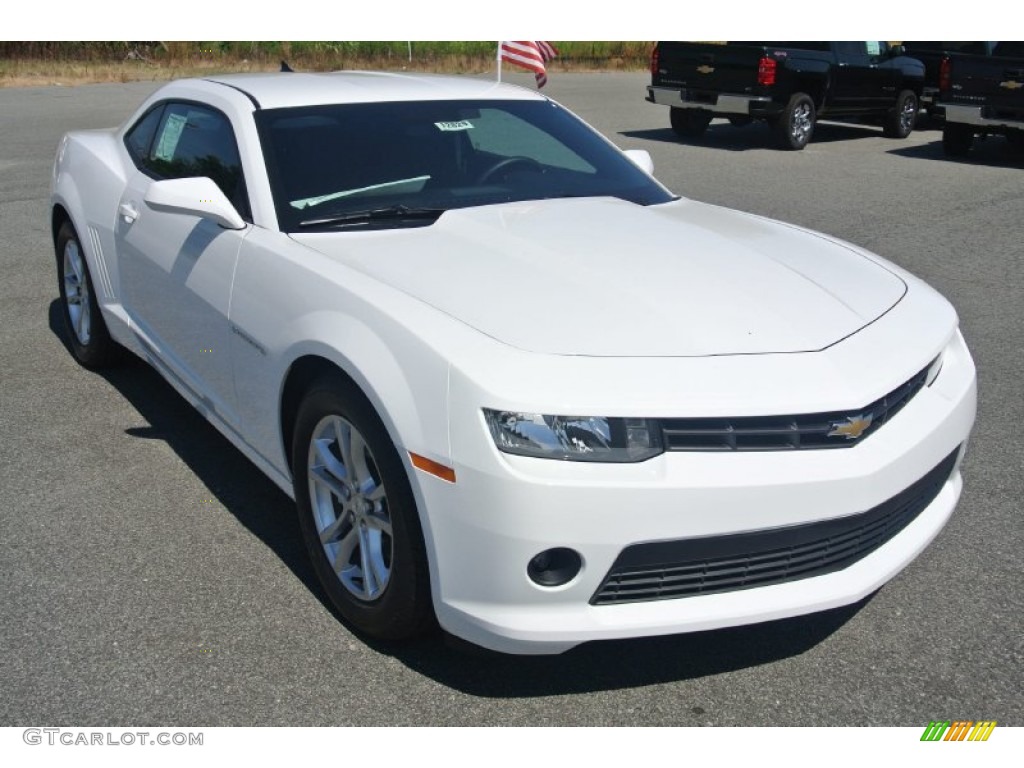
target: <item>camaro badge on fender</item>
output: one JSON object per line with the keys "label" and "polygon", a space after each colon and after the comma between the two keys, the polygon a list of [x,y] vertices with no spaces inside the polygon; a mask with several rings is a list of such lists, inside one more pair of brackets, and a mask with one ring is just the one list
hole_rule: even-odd
{"label": "camaro badge on fender", "polygon": [[828,434],[829,437],[838,436],[844,436],[848,439],[858,439],[869,428],[873,420],[873,416],[870,414],[847,417],[847,422],[833,422],[832,429]]}

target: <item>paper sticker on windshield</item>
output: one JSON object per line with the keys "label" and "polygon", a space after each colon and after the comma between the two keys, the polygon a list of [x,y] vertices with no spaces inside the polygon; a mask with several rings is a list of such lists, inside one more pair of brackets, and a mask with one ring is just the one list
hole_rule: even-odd
{"label": "paper sticker on windshield", "polygon": [[877,56],[881,54],[881,43],[878,41],[867,41],[867,49],[868,55]]}
{"label": "paper sticker on windshield", "polygon": [[167,162],[172,161],[175,150],[187,121],[186,116],[178,114],[170,114],[167,118],[164,128],[154,153],[156,159]]}
{"label": "paper sticker on windshield", "polygon": [[467,120],[459,120],[461,121],[438,122],[434,123],[437,128],[442,131],[462,131],[472,129],[473,125]]}

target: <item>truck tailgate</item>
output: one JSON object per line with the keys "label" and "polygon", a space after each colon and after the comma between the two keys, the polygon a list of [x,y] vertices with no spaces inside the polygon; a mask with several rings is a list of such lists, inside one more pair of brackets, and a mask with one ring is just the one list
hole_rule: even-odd
{"label": "truck tailgate", "polygon": [[723,45],[704,43],[660,42],[658,48],[657,70],[653,73],[652,85],[666,87],[676,86],[693,90],[720,93],[752,93],[757,86],[758,65],[765,49],[751,46]]}
{"label": "truck tailgate", "polygon": [[[951,100],[955,103],[983,103],[987,108],[997,110],[1008,109],[1024,113],[1024,43],[999,43],[992,57],[954,56],[951,61]],[[1012,57],[1006,54],[1017,54]]]}

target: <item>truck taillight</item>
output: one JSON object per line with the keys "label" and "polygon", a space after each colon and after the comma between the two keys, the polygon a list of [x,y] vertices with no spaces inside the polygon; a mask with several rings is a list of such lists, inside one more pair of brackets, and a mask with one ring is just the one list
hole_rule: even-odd
{"label": "truck taillight", "polygon": [[776,80],[777,61],[764,55],[760,60],[758,68],[758,85],[767,86],[775,85]]}
{"label": "truck taillight", "polygon": [[656,77],[658,73],[659,63],[659,51],[657,45],[656,45],[651,54],[650,61],[650,70],[652,77]]}
{"label": "truck taillight", "polygon": [[944,56],[941,61],[940,65],[939,82],[939,87],[940,91],[948,91],[950,87],[951,75],[951,64],[949,56]]}

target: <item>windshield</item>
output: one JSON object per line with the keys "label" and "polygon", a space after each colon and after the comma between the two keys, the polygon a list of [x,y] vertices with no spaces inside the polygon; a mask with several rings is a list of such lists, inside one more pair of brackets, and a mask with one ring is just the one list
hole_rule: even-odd
{"label": "windshield", "polygon": [[674,197],[578,119],[552,101],[432,101],[353,104],[262,110],[256,115],[280,226],[284,232],[357,225],[378,227],[423,226],[437,218],[422,213],[515,201],[561,197],[612,196],[642,205],[666,202]]}

